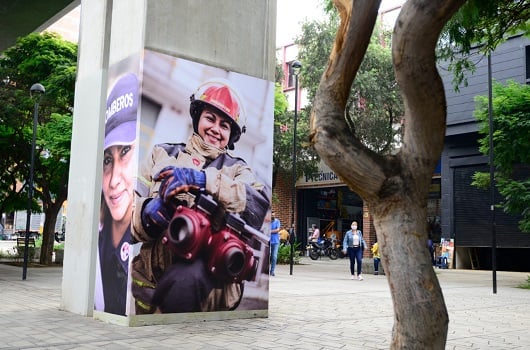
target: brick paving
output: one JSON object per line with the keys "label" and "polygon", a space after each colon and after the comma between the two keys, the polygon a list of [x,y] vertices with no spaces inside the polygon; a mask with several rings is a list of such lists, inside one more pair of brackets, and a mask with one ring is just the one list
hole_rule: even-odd
{"label": "brick paving", "polygon": [[[2,303],[0,314],[0,349],[192,349],[306,349],[389,349],[393,318],[392,302],[386,277],[364,274],[365,281],[349,280],[347,259],[313,261],[302,257],[302,264],[293,266],[293,275],[289,275],[289,265],[280,265],[270,283],[269,318],[245,319],[134,327],[116,325],[60,310],[62,271],[61,267],[29,268],[26,281],[22,281],[22,268],[0,264],[0,296]],[[510,272],[497,272],[497,294],[492,293],[492,271],[452,270],[436,269],[450,316],[447,349],[530,349],[530,290],[520,289],[518,285],[525,282],[530,273]]]}

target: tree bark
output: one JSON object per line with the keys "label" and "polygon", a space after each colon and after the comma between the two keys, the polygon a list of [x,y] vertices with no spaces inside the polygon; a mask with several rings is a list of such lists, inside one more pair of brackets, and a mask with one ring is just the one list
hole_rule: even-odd
{"label": "tree bark", "polygon": [[45,213],[45,221],[43,227],[43,236],[41,250],[40,260],[40,264],[46,265],[50,265],[52,262],[52,258],[55,236],[55,228],[58,214],[62,205],[62,202],[59,206],[56,202],[55,204],[50,206],[46,208]]}
{"label": "tree bark", "polygon": [[52,259],[55,237],[55,228],[58,214],[67,198],[68,188],[68,172],[64,170],[58,181],[54,181],[56,174],[52,174],[49,172],[54,170],[50,170],[48,171],[42,170],[42,175],[49,177],[47,178],[43,178],[40,183],[41,189],[39,197],[41,198],[45,217],[43,228],[43,237],[39,262],[44,265],[48,265],[52,263]]}
{"label": "tree bark", "polygon": [[362,145],[347,126],[344,115],[348,94],[369,42],[381,1],[335,0],[335,5],[340,12],[341,22],[326,70],[323,75],[314,101],[311,116],[311,141],[322,158],[352,190],[359,194],[367,203],[372,215],[381,249],[382,261],[389,284],[394,306],[394,324],[391,349],[445,349],[449,318],[440,286],[433,270],[427,248],[427,221],[426,208],[429,185],[434,168],[440,157],[445,137],[446,103],[443,84],[435,66],[435,47],[442,27],[466,0],[408,0],[403,7],[395,25],[392,44],[395,73],[404,100],[405,112],[405,129],[402,147],[396,155],[380,156]]}

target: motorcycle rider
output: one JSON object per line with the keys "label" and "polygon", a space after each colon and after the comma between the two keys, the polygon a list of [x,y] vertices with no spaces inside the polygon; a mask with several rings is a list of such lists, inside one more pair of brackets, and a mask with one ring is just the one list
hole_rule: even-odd
{"label": "motorcycle rider", "polygon": [[312,224],[313,233],[310,238],[310,242],[319,242],[320,240],[320,231],[316,224]]}
{"label": "motorcycle rider", "polygon": [[253,172],[243,159],[232,156],[228,152],[240,138],[245,131],[243,107],[236,91],[227,81],[219,80],[204,83],[190,98],[190,113],[194,132],[185,144],[161,144],[154,147],[151,155],[140,171],[133,223],[133,236],[138,241],[143,242],[139,255],[134,258],[132,266],[132,290],[135,300],[137,314],[155,313],[233,310],[238,306],[243,294],[243,284],[216,279],[205,266],[205,256],[200,256],[193,261],[186,261],[175,256],[163,242],[163,235],[178,205],[193,207],[195,197],[188,191],[202,189],[212,196],[220,206],[219,215],[212,217],[211,228],[217,231],[224,223],[224,213],[238,213],[247,224],[258,230],[262,228],[263,222],[270,205],[270,192],[265,185],[257,181]]}
{"label": "motorcycle rider", "polygon": [[310,250],[309,255],[312,260],[316,260],[321,256],[329,256],[333,260],[337,259],[338,253],[333,244],[331,239],[326,238],[320,236],[320,231],[316,225],[317,224],[312,224],[313,233],[310,238],[308,247]]}

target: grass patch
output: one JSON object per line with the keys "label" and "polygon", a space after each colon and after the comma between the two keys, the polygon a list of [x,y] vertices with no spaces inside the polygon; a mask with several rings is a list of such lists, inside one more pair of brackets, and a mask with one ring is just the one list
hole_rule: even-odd
{"label": "grass patch", "polygon": [[528,276],[526,281],[523,283],[522,283],[517,287],[523,289],[529,289],[530,291],[530,276]]}

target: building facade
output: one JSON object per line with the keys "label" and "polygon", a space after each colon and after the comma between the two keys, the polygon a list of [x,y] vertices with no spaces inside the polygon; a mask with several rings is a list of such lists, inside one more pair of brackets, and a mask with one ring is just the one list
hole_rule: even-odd
{"label": "building facade", "polygon": [[[442,64],[439,70],[444,82],[447,101],[447,125],[445,145],[440,161],[433,175],[427,210],[427,222],[429,233],[435,243],[449,242],[455,248],[451,266],[455,268],[492,269],[492,243],[493,235],[489,192],[472,187],[470,178],[475,171],[489,171],[488,157],[483,155],[478,148],[478,126],[473,114],[475,96],[488,94],[488,70],[486,56],[475,55],[477,71],[467,77],[468,85],[456,92],[452,85],[453,75]],[[342,202],[340,198],[355,198],[355,194],[347,193],[348,188],[337,179],[332,183],[328,168],[324,165],[315,176],[310,175],[311,181],[298,180],[296,187],[296,203],[295,222],[298,229],[298,239],[304,243],[311,223],[318,223],[323,230],[334,220],[335,225],[329,229],[344,232],[350,226],[343,223],[357,216],[340,208],[343,205],[356,208],[355,215],[362,208],[361,218],[363,231],[372,243],[375,233],[368,208],[360,201],[353,205]],[[497,209],[495,214],[496,260],[498,269],[509,270],[530,271],[530,259],[527,258],[530,246],[530,234],[521,233],[517,226],[518,217],[508,215]],[[504,82],[509,79],[522,83],[530,84],[530,39],[520,36],[515,36],[497,48],[492,55],[492,74],[494,80]],[[289,84],[289,67],[291,62],[296,59],[297,49],[294,44],[277,49],[277,59],[283,66],[286,84],[284,90],[293,109],[294,89]],[[291,185],[288,174],[275,189],[282,218],[287,225],[290,221]],[[391,27],[400,10],[401,4],[384,9],[380,14],[383,25]],[[302,108],[306,105],[302,97]]]}
{"label": "building facade", "polygon": [[[488,96],[488,59],[481,55],[473,55],[477,71],[467,77],[468,85],[460,88],[460,92],[455,92],[451,82],[453,77],[442,64],[440,69],[446,89],[447,106],[447,126],[444,150],[442,154],[441,187],[442,192],[441,223],[442,237],[447,240],[454,239],[455,253],[455,268],[468,268],[491,269],[493,258],[492,246],[494,231],[496,240],[496,265],[499,270],[530,271],[530,234],[521,232],[518,228],[519,217],[506,214],[500,209],[495,210],[495,230],[493,230],[493,220],[490,191],[477,189],[471,185],[472,176],[476,171],[489,172],[489,159],[478,150],[478,125],[473,115],[475,107],[474,98],[479,95]],[[530,84],[530,39],[523,36],[514,36],[498,47],[491,55],[491,74],[494,81],[505,83],[508,79],[520,83]],[[495,204],[501,201],[500,195],[495,193]]]}

